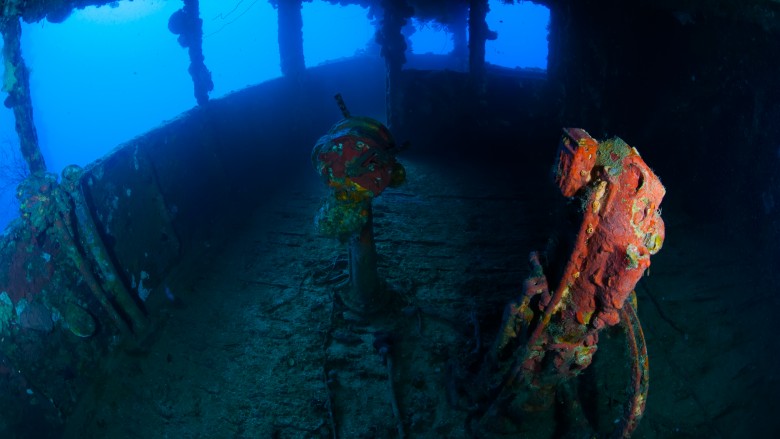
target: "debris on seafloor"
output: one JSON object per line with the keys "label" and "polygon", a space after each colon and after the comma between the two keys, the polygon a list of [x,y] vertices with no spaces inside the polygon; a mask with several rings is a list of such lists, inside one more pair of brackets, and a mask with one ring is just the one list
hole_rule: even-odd
{"label": "debris on seafloor", "polygon": [[395,392],[394,380],[393,355],[392,347],[394,342],[392,334],[379,332],[374,334],[373,346],[379,355],[385,365],[387,371],[388,395],[395,420],[398,437],[402,439],[405,437],[403,422],[397,398]]}

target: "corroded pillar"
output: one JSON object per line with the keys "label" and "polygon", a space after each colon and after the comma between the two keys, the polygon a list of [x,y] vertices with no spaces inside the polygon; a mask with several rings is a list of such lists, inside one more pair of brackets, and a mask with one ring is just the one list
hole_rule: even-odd
{"label": "corroded pillar", "polygon": [[386,83],[386,105],[388,128],[397,129],[401,121],[401,105],[402,97],[400,93],[400,79],[402,67],[406,60],[405,55],[407,44],[401,30],[415,10],[404,0],[381,0],[383,15],[376,37],[376,41],[381,47],[381,54],[385,61],[387,78]]}
{"label": "corroded pillar", "polygon": [[380,280],[377,267],[378,257],[374,240],[372,207],[370,200],[365,203],[366,220],[360,230],[349,238],[349,285],[341,291],[340,297],[347,307],[362,313],[369,313],[381,309],[390,297],[384,289]]}
{"label": "corroded pillar", "polygon": [[278,40],[280,55],[280,63],[282,74],[286,77],[298,77],[305,69],[305,62],[303,48],[303,35],[302,33],[303,23],[301,11],[302,7],[302,0],[278,0]]}
{"label": "corroded pillar", "polygon": [[170,31],[174,34],[179,35],[178,41],[181,46],[188,49],[190,64],[188,71],[192,78],[194,86],[194,94],[199,105],[207,103],[209,98],[208,93],[214,88],[211,73],[204,64],[205,59],[202,49],[202,20],[199,16],[199,0],[183,0],[184,6],[171,15],[168,25]]}
{"label": "corroded pillar", "polygon": [[28,166],[30,173],[41,173],[46,171],[46,165],[38,144],[37,132],[34,123],[29,81],[29,72],[23,59],[20,45],[21,33],[21,27],[18,17],[1,17],[0,22],[0,29],[4,43],[2,52],[4,61],[3,91],[7,92],[8,96],[4,102],[5,106],[13,110],[15,121],[15,128],[19,137],[21,153]]}
{"label": "corroded pillar", "polygon": [[491,35],[485,20],[489,9],[488,0],[470,0],[469,19],[469,69],[473,83],[478,93],[484,91],[485,73],[485,44]]}
{"label": "corroded pillar", "polygon": [[452,55],[457,61],[458,67],[465,69],[468,64],[469,55],[468,42],[468,8],[466,3],[460,4],[460,2],[453,12],[449,20],[446,24],[449,31],[452,35],[453,46]]}

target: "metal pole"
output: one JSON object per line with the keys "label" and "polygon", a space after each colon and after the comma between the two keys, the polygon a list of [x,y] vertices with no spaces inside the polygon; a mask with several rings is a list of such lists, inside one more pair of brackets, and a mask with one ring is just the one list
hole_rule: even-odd
{"label": "metal pole", "polygon": [[368,213],[366,223],[359,232],[350,238],[349,245],[349,264],[350,282],[341,295],[342,300],[351,309],[361,313],[368,314],[377,311],[385,305],[389,297],[383,290],[378,274],[377,265],[377,254],[374,240],[371,201],[369,200],[366,207]]}
{"label": "metal pole", "polygon": [[486,16],[489,10],[488,0],[470,0],[469,19],[469,68],[473,83],[479,95],[484,92],[485,82],[485,45],[486,41],[489,37],[489,30],[486,21]]}
{"label": "metal pole", "polygon": [[460,7],[453,11],[452,16],[447,24],[447,28],[452,33],[453,47],[452,55],[457,61],[458,68],[466,69],[468,66],[469,55],[467,31],[468,25],[468,17],[469,15],[467,3],[459,3]]}
{"label": "metal pole", "polygon": [[183,0],[184,6],[172,14],[168,23],[169,30],[174,34],[179,35],[178,40],[180,46],[187,48],[190,61],[188,71],[192,78],[194,86],[194,94],[199,106],[207,103],[209,98],[208,93],[214,88],[211,73],[205,65],[202,44],[203,35],[202,26],[202,20],[199,16],[199,0]]}
{"label": "metal pole", "polygon": [[301,11],[302,5],[302,0],[278,0],[278,40],[280,55],[280,65],[282,73],[285,77],[298,77],[305,69],[305,63],[303,49],[303,37],[302,32],[303,24]]}
{"label": "metal pole", "polygon": [[382,0],[381,5],[384,13],[376,38],[381,47],[381,55],[385,59],[386,71],[386,99],[387,125],[391,130],[398,129],[401,121],[401,107],[400,82],[402,67],[406,60],[405,54],[407,47],[405,39],[401,31],[408,18],[413,15],[414,9],[407,4],[406,0]]}
{"label": "metal pole", "polygon": [[34,122],[29,82],[29,72],[23,59],[20,45],[21,33],[21,28],[18,16],[0,18],[0,29],[4,43],[2,52],[4,60],[4,76],[2,89],[7,92],[8,96],[4,102],[5,106],[13,110],[15,121],[15,127],[20,143],[21,154],[27,164],[31,174],[46,172],[46,165],[39,147],[37,133]]}

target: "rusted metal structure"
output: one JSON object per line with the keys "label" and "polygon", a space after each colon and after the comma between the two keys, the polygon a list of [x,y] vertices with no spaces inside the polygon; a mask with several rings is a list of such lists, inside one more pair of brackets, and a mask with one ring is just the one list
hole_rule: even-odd
{"label": "rusted metal structure", "polygon": [[501,377],[496,398],[484,420],[494,416],[506,407],[529,412],[550,409],[561,386],[589,366],[598,348],[599,334],[603,329],[620,324],[625,328],[632,364],[631,387],[624,415],[615,429],[614,437],[628,437],[636,427],[644,409],[649,383],[648,358],[643,334],[635,309],[634,287],[650,265],[650,257],[661,249],[665,235],[664,223],[660,216],[660,204],[666,190],[635,149],[618,138],[598,142],[582,129],[566,129],[560,144],[555,176],[557,185],[565,197],[578,197],[583,217],[566,261],[556,261],[554,255],[535,252],[530,255],[531,275],[523,285],[523,296],[508,305],[491,358]]}
{"label": "rusted metal structure", "polygon": [[[7,105],[13,108],[24,156],[33,175],[20,188],[22,215],[0,242],[0,373],[13,387],[15,404],[49,408],[54,418],[66,418],[99,360],[121,343],[136,344],[153,328],[166,277],[177,267],[204,250],[213,235],[215,211],[227,217],[244,208],[258,191],[253,176],[259,164],[277,163],[278,156],[257,150],[254,138],[282,144],[312,144],[302,133],[280,131],[281,121],[293,111],[279,111],[280,102],[263,102],[254,91],[209,103],[210,108],[196,108],[171,123],[120,146],[115,152],[83,169],[67,168],[61,177],[48,173],[37,145],[26,70],[19,47],[19,20],[61,22],[74,7],[109,4],[107,0],[14,0],[2,2]],[[519,409],[546,406],[554,389],[563,387],[591,363],[601,331],[613,325],[624,326],[631,360],[631,395],[615,435],[624,437],[634,429],[646,403],[648,358],[631,291],[663,241],[663,222],[655,214],[664,190],[634,150],[618,139],[598,143],[582,130],[567,130],[560,152],[558,182],[565,196],[580,196],[583,208],[581,227],[559,274],[551,275],[549,261],[536,252],[530,257],[532,273],[519,300],[510,305],[493,353],[500,377],[495,407],[522,400]],[[550,40],[550,81],[562,92],[538,105],[560,100],[562,119],[580,122],[600,132],[619,125],[622,96],[611,96],[606,88],[654,90],[648,86],[630,88],[631,75],[625,75],[619,88],[597,59],[622,59],[628,54],[644,61],[645,53],[626,45],[605,52],[605,42],[626,34],[633,22],[621,18],[642,16],[642,6],[606,7],[605,2],[542,1],[553,10]],[[397,114],[403,106],[399,24],[409,17],[403,6],[449,7],[457,2],[411,1],[403,2],[352,1],[367,6],[399,7],[385,24],[388,114]],[[776,2],[723,0],[713,7],[704,2],[686,2],[690,16],[718,9],[711,17],[737,16],[751,26],[777,33]],[[193,28],[194,41],[188,41],[196,98],[201,105],[208,100],[209,81],[199,41],[201,30]],[[355,243],[356,266],[371,259],[371,210],[365,208],[366,197],[354,195],[365,212]],[[679,1],[650,2],[658,28],[679,19]],[[704,165],[716,155],[696,156],[700,174],[737,192],[741,183],[721,178],[722,167]],[[304,67],[298,40],[281,49],[293,76]],[[300,37],[297,19],[301,1],[285,1],[289,36]],[[197,27],[197,2],[187,2],[172,26],[175,30],[180,18]],[[472,74],[482,79],[481,40],[472,39]],[[377,286],[379,276],[368,265],[355,271],[361,285]],[[755,118],[733,119],[743,130],[763,124],[756,109]],[[471,25],[485,35],[484,13],[474,7]],[[685,73],[686,87],[698,88],[708,75]],[[72,379],[63,380],[61,370],[70,370],[77,355],[80,361]],[[456,25],[464,27],[465,1],[458,3]],[[220,141],[238,131],[246,134],[226,147]],[[734,100],[767,105],[759,95]],[[743,162],[754,154],[745,153],[727,158]],[[260,123],[246,115],[260,113],[269,115]],[[614,12],[584,19],[590,10]],[[721,59],[708,65],[711,71],[721,72]],[[648,98],[636,112],[652,112]],[[770,142],[740,142],[751,149]],[[354,297],[359,309],[372,299]],[[721,32],[719,18],[706,24]],[[470,3],[483,8],[486,2],[475,0]],[[703,134],[720,137],[718,129]],[[702,191],[691,191],[698,202]]]}
{"label": "rusted metal structure", "polygon": [[32,103],[30,95],[29,72],[22,55],[21,44],[21,27],[18,17],[3,15],[0,19],[0,30],[4,42],[2,54],[3,58],[4,72],[2,90],[9,94],[4,102],[5,106],[13,110],[15,121],[15,128],[20,141],[21,154],[28,166],[30,173],[35,174],[45,172],[46,166],[43,156],[39,149],[37,132],[34,124]]}
{"label": "rusted metal structure", "polygon": [[303,22],[301,10],[302,6],[302,0],[279,0],[275,1],[278,12],[278,37],[280,56],[280,65],[283,76],[297,79],[302,75],[306,68],[303,50]]}
{"label": "rusted metal structure", "polygon": [[377,272],[377,258],[373,228],[372,200],[388,187],[397,187],[403,183],[405,176],[404,167],[394,159],[399,150],[389,130],[382,124],[370,118],[351,116],[340,95],[336,96],[344,119],[335,124],[326,135],[319,139],[312,152],[312,160],[316,170],[328,187],[329,193],[316,219],[317,227],[321,234],[338,238],[349,242],[349,282],[341,291],[340,298],[349,308],[363,314],[369,314],[378,311],[387,303],[390,297]]}
{"label": "rusted metal structure", "polygon": [[168,27],[171,33],[178,35],[178,41],[181,47],[188,49],[190,64],[188,70],[194,85],[194,94],[198,104],[203,105],[208,102],[208,94],[214,87],[210,72],[204,62],[204,58],[202,47],[203,32],[198,0],[183,0],[184,6],[169,17]]}

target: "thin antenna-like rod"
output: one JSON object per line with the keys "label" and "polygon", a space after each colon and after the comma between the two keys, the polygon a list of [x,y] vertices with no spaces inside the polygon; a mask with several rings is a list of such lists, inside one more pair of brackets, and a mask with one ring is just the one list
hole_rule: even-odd
{"label": "thin antenna-like rod", "polygon": [[339,93],[334,96],[334,97],[341,111],[344,118],[349,118],[351,117],[341,94]]}

